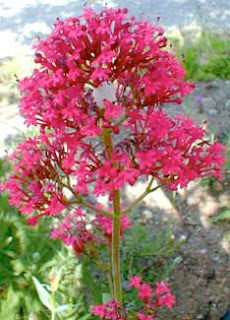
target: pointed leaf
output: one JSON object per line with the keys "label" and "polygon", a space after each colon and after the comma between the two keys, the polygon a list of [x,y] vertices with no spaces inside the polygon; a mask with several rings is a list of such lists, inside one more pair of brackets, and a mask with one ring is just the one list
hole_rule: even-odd
{"label": "pointed leaf", "polygon": [[38,279],[32,276],[32,278],[34,282],[40,300],[43,304],[45,306],[51,311],[53,310],[51,303],[51,296],[50,294],[38,280]]}
{"label": "pointed leaf", "polygon": [[66,305],[61,305],[54,309],[56,310],[53,311],[57,312],[61,312],[66,311],[70,306],[71,308],[72,304],[64,304]]}
{"label": "pointed leaf", "polygon": [[87,314],[85,315],[79,319],[77,320],[86,320],[92,316],[92,314]]}

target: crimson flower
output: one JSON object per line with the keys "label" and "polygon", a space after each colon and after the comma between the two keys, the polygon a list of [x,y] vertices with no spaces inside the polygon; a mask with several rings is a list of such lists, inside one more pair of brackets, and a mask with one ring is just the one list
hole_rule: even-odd
{"label": "crimson flower", "polygon": [[[39,129],[39,134],[22,142],[10,158],[13,165],[14,173],[0,189],[8,189],[10,194],[10,203],[17,206],[22,214],[29,214],[28,222],[34,226],[43,215],[58,218],[60,222],[67,213],[78,209],[95,211],[104,216],[104,223],[101,228],[105,235],[112,234],[108,224],[112,214],[108,211],[115,191],[124,188],[127,184],[134,185],[141,177],[150,177],[171,189],[186,187],[190,181],[200,177],[214,176],[221,179],[221,169],[225,159],[224,154],[225,148],[217,142],[211,144],[206,137],[206,130],[196,125],[191,119],[181,116],[172,118],[161,108],[169,103],[180,104],[184,96],[192,91],[194,85],[184,81],[185,72],[172,52],[167,49],[167,40],[161,27],[129,16],[126,9],[106,9],[98,13],[86,8],[84,13],[78,17],[71,17],[62,21],[58,19],[52,32],[36,45],[35,61],[37,65],[32,74],[20,81],[19,85],[22,95],[20,103],[20,110],[28,126],[33,125]],[[76,251],[83,250],[85,239],[77,242],[76,235],[69,235],[71,230],[54,232],[52,237],[59,237],[66,243],[75,243]],[[99,206],[96,199],[108,194],[108,206],[102,209],[93,210]]]}

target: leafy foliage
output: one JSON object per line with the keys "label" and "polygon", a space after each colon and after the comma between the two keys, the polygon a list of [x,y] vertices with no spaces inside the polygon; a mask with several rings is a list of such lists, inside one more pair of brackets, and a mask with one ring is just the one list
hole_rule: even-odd
{"label": "leafy foliage", "polygon": [[[185,60],[184,65],[186,71],[186,78],[191,79],[195,81],[199,81],[207,79],[213,79],[217,78],[226,79],[230,79],[230,39],[228,35],[218,35],[205,31],[201,32],[201,36],[194,41],[189,44],[185,44],[184,47],[179,46],[178,51],[178,55],[183,51]],[[171,41],[176,44],[176,39]]]}
{"label": "leafy foliage", "polygon": [[210,218],[213,223],[226,222],[230,222],[230,208],[225,208],[221,210],[217,215],[213,216]]}
{"label": "leafy foliage", "polygon": [[216,54],[210,57],[208,63],[203,65],[201,69],[202,70],[204,75],[206,75],[211,78],[216,78],[214,77],[225,79],[230,79],[230,54],[226,54],[220,55]]}
{"label": "leafy foliage", "polygon": [[[78,307],[72,309],[72,319],[76,319],[76,317],[84,312],[84,304],[80,302],[82,298],[81,290],[76,287],[75,283],[80,276],[76,268],[77,259],[71,250],[65,249],[60,242],[51,242],[49,234],[48,220],[44,220],[39,226],[32,228],[27,225],[24,218],[20,215],[16,209],[8,204],[8,197],[5,191],[0,196],[0,222],[1,226],[0,241],[0,319],[6,319],[10,320],[21,319],[28,319],[29,315],[34,314],[38,320],[50,319],[50,315],[47,309],[42,306],[32,279],[33,275],[46,283],[49,281],[49,277],[51,270],[57,270],[64,266],[62,279],[59,285],[60,292],[58,296],[58,301],[67,304],[75,305],[77,303]],[[0,180],[4,179],[9,173],[10,167],[5,159],[0,159]]]}
{"label": "leafy foliage", "polygon": [[[172,231],[168,228],[153,234],[150,226],[143,225],[136,223],[126,232],[126,236],[122,250],[123,268],[127,278],[133,274],[141,274],[148,277],[149,281],[153,281],[167,277],[173,268],[172,256],[180,248],[180,243],[172,238]],[[151,275],[148,273],[151,269]]]}

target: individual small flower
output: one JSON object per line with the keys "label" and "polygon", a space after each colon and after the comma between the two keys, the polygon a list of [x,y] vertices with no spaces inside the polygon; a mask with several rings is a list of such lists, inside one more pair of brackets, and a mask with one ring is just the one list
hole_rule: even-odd
{"label": "individual small flower", "polygon": [[27,223],[31,226],[36,226],[38,222],[39,218],[39,216],[30,216],[32,217],[28,217],[26,220]]}
{"label": "individual small flower", "polygon": [[136,288],[136,289],[140,289],[141,287],[142,277],[140,276],[133,276],[131,277],[130,278],[130,286]]}
{"label": "individual small flower", "polygon": [[159,282],[156,282],[156,287],[155,292],[157,296],[159,296],[165,293],[169,293],[170,291],[170,290],[167,283],[163,281]]}
{"label": "individual small flower", "polygon": [[161,306],[165,305],[168,309],[172,309],[172,308],[175,304],[176,303],[176,299],[174,295],[169,292],[170,293],[167,293],[162,296],[158,297],[158,304]]}
{"label": "individual small flower", "polygon": [[95,305],[93,308],[93,313],[95,316],[99,316],[102,320],[104,318],[106,314],[107,306],[105,305]]}
{"label": "individual small flower", "polygon": [[150,285],[147,283],[143,283],[139,289],[137,290],[139,291],[138,294],[138,298],[139,298],[144,301],[146,302],[147,301],[151,298],[152,294],[152,290]]}
{"label": "individual small flower", "polygon": [[155,292],[157,296],[157,303],[161,306],[165,305],[168,309],[170,309],[175,305],[176,301],[176,300],[175,296],[171,293],[167,283],[163,281],[162,282],[158,282],[156,283],[156,287]]}
{"label": "individual small flower", "polygon": [[116,105],[107,100],[104,100],[104,104],[105,108],[104,117],[106,120],[115,119],[119,118],[121,115],[123,110],[122,106]]}

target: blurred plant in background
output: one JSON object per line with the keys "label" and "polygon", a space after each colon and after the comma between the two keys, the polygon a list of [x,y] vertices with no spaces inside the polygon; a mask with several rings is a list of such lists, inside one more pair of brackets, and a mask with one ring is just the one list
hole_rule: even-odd
{"label": "blurred plant in background", "polygon": [[[190,37],[190,41],[184,41],[182,42],[172,36],[171,39],[173,44],[175,42],[175,49],[179,58],[181,52],[183,52],[184,66],[186,70],[186,78],[194,80],[194,81],[211,80],[218,78],[223,79],[230,79],[230,38],[228,34],[219,35],[209,32],[205,30],[202,30],[199,36],[194,38]],[[182,36],[183,38],[183,31]]]}
{"label": "blurred plant in background", "polygon": [[0,61],[0,107],[15,103],[19,100],[19,93],[17,85],[17,81],[16,81],[18,77],[22,77],[31,72],[31,71],[34,66],[33,59],[30,57],[17,57],[13,58],[7,58]]}

